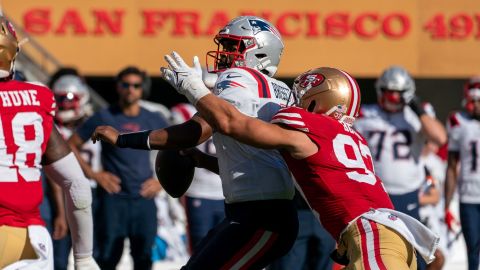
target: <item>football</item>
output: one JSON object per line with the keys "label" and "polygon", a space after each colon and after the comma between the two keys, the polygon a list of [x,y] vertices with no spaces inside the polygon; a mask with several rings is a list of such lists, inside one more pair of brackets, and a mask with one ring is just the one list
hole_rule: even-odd
{"label": "football", "polygon": [[155,171],[160,183],[165,191],[171,196],[175,198],[181,197],[187,190],[192,182],[195,166],[194,160],[189,156],[181,155],[178,150],[164,150],[157,153],[155,164]]}

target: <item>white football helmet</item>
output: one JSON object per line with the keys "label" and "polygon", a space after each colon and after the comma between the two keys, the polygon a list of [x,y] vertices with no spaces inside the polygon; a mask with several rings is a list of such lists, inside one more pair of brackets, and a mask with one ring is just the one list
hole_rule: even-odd
{"label": "white football helmet", "polygon": [[[253,16],[241,16],[232,20],[224,27],[219,32],[215,37],[214,40],[218,47],[216,51],[211,51],[207,53],[207,68],[209,72],[217,72],[234,67],[249,67],[257,70],[271,77],[276,73],[284,47],[281,35],[277,29],[269,22],[259,17]],[[213,57],[213,68],[208,62]]]}
{"label": "white football helmet", "polygon": [[90,96],[88,86],[84,83],[82,79],[74,75],[63,75],[53,85],[52,89],[54,93],[57,104],[58,111],[56,114],[56,119],[61,123],[67,123],[78,120],[92,113],[92,108],[90,102]]}
{"label": "white football helmet", "polygon": [[5,78],[9,76],[13,73],[15,59],[19,51],[19,43],[13,25],[4,17],[0,16],[0,74],[0,78]]}
{"label": "white football helmet", "polygon": [[355,79],[347,73],[339,69],[327,67],[320,67],[309,71],[300,75],[294,80],[293,91],[296,98],[297,106],[301,107],[310,112],[320,114],[324,114],[346,123],[352,125],[359,113],[361,98],[361,94],[360,89]]}
{"label": "white football helmet", "polygon": [[[377,98],[380,105],[383,109],[388,111],[393,112],[399,111],[415,97],[415,93],[416,89],[414,80],[410,75],[403,67],[397,66],[392,66],[387,68],[377,80],[375,86],[377,94]],[[400,92],[400,98],[398,98],[398,95],[393,95],[387,92],[388,90],[393,91]]]}

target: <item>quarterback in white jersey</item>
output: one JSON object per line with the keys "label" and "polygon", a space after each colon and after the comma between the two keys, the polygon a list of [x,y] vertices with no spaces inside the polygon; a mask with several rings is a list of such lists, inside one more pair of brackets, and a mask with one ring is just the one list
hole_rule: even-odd
{"label": "quarterback in white jersey", "polygon": [[[480,235],[479,231],[480,215],[480,163],[478,157],[480,150],[480,77],[473,77],[465,84],[463,104],[466,112],[456,112],[451,114],[447,124],[449,137],[448,152],[448,159],[447,176],[445,186],[445,206],[446,216],[445,220],[448,226],[451,227],[451,219],[449,215],[449,207],[458,182],[458,190],[460,205],[460,220],[467,248],[468,265],[468,269],[478,269],[480,262],[479,256],[480,250]],[[460,170],[457,169],[460,164]]]}
{"label": "quarterback in white jersey", "polygon": [[[169,127],[165,129],[129,134],[120,134],[110,126],[99,126],[92,136],[92,140],[102,140],[120,147],[128,147],[146,149],[184,148],[198,145],[208,139],[212,134],[218,159],[215,163],[219,171],[225,198],[225,208],[226,218],[209,233],[187,263],[182,269],[262,269],[274,260],[287,253],[294,243],[298,230],[298,219],[293,201],[294,185],[287,166],[277,150],[262,150],[238,142],[233,139],[214,132],[209,124],[200,115],[195,115],[192,119],[182,124]],[[213,69],[208,71],[219,74],[212,90],[215,94],[233,104],[244,113],[269,122],[275,113],[291,99],[290,90],[284,83],[271,78],[276,72],[284,45],[278,30],[269,22],[261,18],[253,16],[241,16],[234,19],[221,29],[214,39],[218,47],[216,51],[207,52],[207,56],[214,60]],[[198,58],[194,57],[194,68],[188,67],[181,57],[175,52],[165,57],[170,67],[162,67],[162,77],[177,89],[192,72],[202,73]],[[205,84],[201,78],[194,83]],[[177,67],[185,67],[182,71]]]}

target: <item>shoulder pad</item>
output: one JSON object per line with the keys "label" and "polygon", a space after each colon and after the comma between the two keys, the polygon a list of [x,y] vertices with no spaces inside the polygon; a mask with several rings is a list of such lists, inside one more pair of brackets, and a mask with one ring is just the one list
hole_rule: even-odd
{"label": "shoulder pad", "polygon": [[454,111],[450,113],[448,117],[448,123],[450,127],[455,127],[460,125],[460,120],[461,116],[459,112],[455,111]]}

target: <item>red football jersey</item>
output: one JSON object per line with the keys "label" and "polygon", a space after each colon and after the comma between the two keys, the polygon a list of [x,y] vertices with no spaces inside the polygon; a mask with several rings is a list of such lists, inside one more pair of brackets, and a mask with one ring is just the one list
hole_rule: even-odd
{"label": "red football jersey", "polygon": [[41,160],[51,133],[55,108],[55,102],[53,94],[48,88],[28,83],[11,80],[11,81],[0,82],[0,225],[7,225],[19,227],[24,227],[35,224],[44,225],[38,209],[43,197],[41,177]]}
{"label": "red football jersey", "polygon": [[364,138],[346,124],[324,115],[310,113],[300,108],[291,107],[280,110],[272,119],[272,123],[282,124],[304,132],[319,147],[319,151],[313,155],[300,160],[292,158],[288,152],[282,150],[282,154],[311,208],[319,214],[321,222],[328,232],[337,240],[350,221],[373,208],[393,208],[391,201],[384,188],[380,179],[375,175],[370,151]]}

